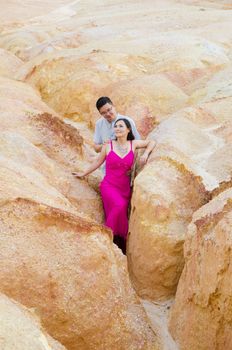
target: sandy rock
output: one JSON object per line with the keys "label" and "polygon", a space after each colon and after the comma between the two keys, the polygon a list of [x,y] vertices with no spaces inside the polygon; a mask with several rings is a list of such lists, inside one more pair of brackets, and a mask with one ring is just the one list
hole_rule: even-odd
{"label": "sandy rock", "polygon": [[200,89],[194,93],[191,97],[191,103],[198,104],[202,108],[206,110],[218,120],[218,122],[227,121],[231,121],[230,108],[232,101],[232,89],[231,85],[232,71],[231,67],[224,69],[216,74],[205,84],[204,88]]}
{"label": "sandy rock", "polygon": [[[216,68],[229,63],[225,53],[221,63],[212,62],[212,70],[208,67],[211,63],[205,67],[198,59],[198,53],[196,52],[197,61],[194,65],[191,57],[191,64],[179,68],[175,76],[171,73],[176,65],[188,61],[184,56],[177,61],[168,63],[165,57],[157,62],[155,57],[151,53],[144,56],[135,54],[134,52],[123,54],[116,52],[105,52],[102,48],[81,56],[80,50],[59,51],[59,54],[48,54],[29,63],[18,72],[18,77],[25,78],[29,83],[34,85],[40,91],[43,98],[51,107],[64,116],[80,121],[89,121],[94,113],[94,104],[99,95],[112,95],[113,100],[114,93],[120,102],[120,87],[128,96],[131,89],[132,97],[127,97],[129,103],[128,110],[135,114],[135,120],[141,111],[141,103],[145,103],[145,107],[153,109],[155,104],[156,118],[173,112],[184,105],[186,101],[185,93],[179,89],[183,87],[189,93],[187,86],[193,84],[193,79],[183,84],[183,75],[189,74],[192,78],[191,72],[198,71],[196,79],[199,84],[208,79]],[[175,47],[176,55],[176,42],[184,42],[180,49],[180,55],[184,55],[183,47],[190,52],[194,52],[192,47],[186,49],[188,38],[178,38],[173,37],[173,41],[167,42],[165,47]],[[198,43],[199,39],[193,38],[193,46],[198,50],[202,45],[202,51],[207,43]],[[160,53],[161,42],[168,39],[160,35],[156,37],[157,43],[157,49]],[[166,77],[152,77],[156,72],[167,73]],[[133,104],[134,110],[130,111],[130,98],[134,98]],[[119,103],[119,108],[124,108],[125,102]],[[177,96],[177,104],[172,103]],[[175,56],[173,51],[168,58]],[[111,83],[116,82],[115,90]],[[169,76],[173,81],[176,85],[169,80]],[[65,85],[65,92],[62,90]]]}
{"label": "sandy rock", "polygon": [[170,308],[173,303],[173,300],[168,300],[164,302],[151,302],[146,300],[142,300],[142,304],[144,307],[153,327],[155,331],[159,336],[161,340],[163,348],[163,350],[178,350],[177,344],[175,342],[170,334],[168,327],[168,323]]}
{"label": "sandy rock", "polygon": [[131,286],[128,278],[125,258],[118,249],[113,245],[110,231],[99,225],[63,211],[25,200],[6,201],[0,208],[1,226],[1,260],[0,287],[1,291],[28,307],[33,307],[40,316],[43,325],[49,333],[70,349],[159,349],[157,339],[151,330],[144,312]]}
{"label": "sandy rock", "polygon": [[[24,79],[37,87],[43,98],[51,107],[64,116],[83,123],[83,127],[92,129],[96,120],[95,102],[100,94],[112,94],[112,99],[117,101],[118,110],[135,118],[141,134],[145,137],[159,121],[186,104],[186,95],[196,92],[219,70],[230,64],[230,35],[225,23],[230,23],[230,15],[227,11],[211,10],[208,1],[202,11],[200,4],[180,4],[173,0],[157,1],[146,0],[145,4],[129,1],[123,2],[123,14],[119,4],[103,0],[100,6],[89,0],[70,3],[51,12],[19,24],[17,28],[4,32],[0,38],[0,46],[12,51],[28,62],[14,75],[19,79]],[[221,32],[215,29],[216,36],[209,36],[210,28],[224,24]],[[153,77],[158,73],[164,73],[164,77]],[[54,7],[49,2],[48,9]],[[33,7],[31,3],[29,7],[33,13]],[[208,35],[204,36],[205,27]]]}
{"label": "sandy rock", "polygon": [[63,346],[48,336],[42,328],[38,320],[33,313],[21,305],[1,294],[0,297],[0,345],[1,349],[8,350],[66,350]]}
{"label": "sandy rock", "polygon": [[195,210],[207,202],[211,198],[210,191],[217,193],[230,186],[232,157],[230,149],[232,130],[232,124],[220,117],[209,113],[203,104],[198,108],[186,108],[175,113],[160,124],[149,136],[157,142],[157,146],[150,158],[149,164],[142,170],[135,180],[130,221],[129,254],[129,267],[132,280],[137,291],[143,298],[162,299],[173,295],[184,263],[183,256],[183,245],[188,225]]}
{"label": "sandy rock", "polygon": [[231,202],[232,190],[230,188],[216,197],[210,202],[201,208],[193,215],[193,219],[189,227],[186,241],[184,246],[185,266],[180,279],[178,286],[175,302],[171,312],[170,327],[171,332],[179,344],[181,349],[203,350],[207,349],[218,350],[230,349],[232,347],[231,310],[232,289],[231,280],[231,240],[232,206]]}
{"label": "sandy rock", "polygon": [[71,117],[75,120],[88,122],[88,126],[93,128],[93,121],[91,117],[95,106],[95,102],[107,85],[123,80],[139,76],[144,75],[144,64],[146,64],[146,70],[149,74],[154,72],[154,68],[152,65],[152,60],[147,60],[142,57],[136,56],[129,57],[124,54],[113,54],[102,51],[95,51],[82,57],[78,50],[69,50],[69,56],[67,56],[68,51],[60,52],[57,58],[57,54],[51,55],[44,61],[34,67],[28,64],[28,71],[25,80],[29,83],[34,85],[40,92],[44,101],[58,112],[67,117]]}
{"label": "sandy rock", "polygon": [[5,4],[5,11],[2,11],[0,19],[1,19],[1,23],[3,24],[7,23],[11,21],[17,21],[21,20],[22,22],[26,20],[30,19],[34,17],[46,15],[48,12],[53,11],[58,7],[56,6],[61,6],[66,4],[69,3],[69,0],[57,0],[56,4],[52,1],[43,0],[39,2],[29,1],[31,0],[25,0],[23,4],[18,0],[14,1],[9,1],[9,2]]}
{"label": "sandy rock", "polygon": [[[94,189],[89,185],[88,180],[82,181],[74,178],[71,173],[88,165],[83,159],[87,158],[88,150],[84,147],[83,139],[75,128],[65,123],[48,108],[41,100],[36,91],[26,84],[8,79],[0,78],[0,111],[1,131],[0,135],[1,163],[0,175],[1,179],[0,191],[2,200],[22,197],[38,201],[53,206],[67,210],[77,210],[84,215],[101,222],[103,218],[103,213],[101,199]],[[95,188],[97,188],[100,179],[96,174]]]}
{"label": "sandy rock", "polygon": [[142,298],[155,300],[167,298],[175,294],[176,287],[184,264],[183,255],[183,244],[185,237],[187,224],[191,221],[192,213],[206,202],[207,194],[199,178],[185,168],[184,165],[177,162],[170,158],[157,158],[156,160],[147,165],[143,171],[136,177],[134,187],[131,209],[130,228],[128,247],[128,262],[130,275],[134,286],[137,292]]}
{"label": "sandy rock", "polygon": [[17,57],[15,56],[11,53],[5,50],[1,49],[0,50],[0,76],[11,77],[13,76],[15,72],[19,69],[23,62]]}
{"label": "sandy rock", "polygon": [[187,95],[178,87],[171,82],[167,77],[160,75],[154,75],[154,64],[151,60],[135,55],[112,54],[103,52],[94,52],[84,57],[79,57],[80,53],[77,51],[70,52],[70,57],[62,57],[62,50],[59,57],[52,55],[38,65],[33,68],[28,64],[29,71],[26,75],[23,67],[22,74],[18,73],[22,77],[24,75],[27,82],[35,86],[40,92],[44,101],[50,106],[66,118],[70,118],[75,121],[84,123],[85,127],[93,130],[96,120],[100,117],[95,107],[95,102],[100,95],[110,95],[119,112],[132,116],[135,121],[142,136],[146,137],[147,135],[163,117],[185,106],[187,102]]}
{"label": "sandy rock", "polygon": [[141,135],[145,137],[154,129],[167,114],[171,114],[186,105],[188,98],[186,94],[169,80],[165,75],[160,74],[155,75],[149,74],[151,75],[146,75],[127,81],[119,82],[106,87],[101,93],[103,96],[107,94],[113,97],[114,104],[120,108],[119,112],[125,115],[132,116]]}

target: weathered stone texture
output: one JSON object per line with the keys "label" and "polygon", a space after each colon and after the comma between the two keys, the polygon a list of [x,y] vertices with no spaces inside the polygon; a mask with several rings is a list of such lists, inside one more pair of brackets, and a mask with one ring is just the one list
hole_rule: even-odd
{"label": "weathered stone texture", "polygon": [[232,216],[232,190],[228,189],[201,208],[193,215],[193,219],[189,227],[186,241],[184,246],[185,266],[179,282],[174,306],[171,311],[170,328],[172,334],[179,344],[181,350],[207,350],[205,349],[219,350],[232,349],[232,291],[231,276],[232,272],[231,263],[231,250],[232,238],[231,234]]}
{"label": "weathered stone texture", "polygon": [[155,300],[167,298],[175,294],[176,287],[184,264],[183,255],[183,244],[187,225],[191,220],[191,214],[206,201],[207,193],[201,183],[200,178],[198,178],[191,173],[182,165],[169,158],[166,159],[158,158],[152,162],[137,176],[134,186],[134,190],[131,208],[130,231],[128,246],[128,260],[130,275],[134,286],[137,292],[141,297]]}
{"label": "weathered stone texture", "polygon": [[42,328],[39,321],[37,316],[30,310],[16,302],[8,298],[4,295],[0,293],[0,348],[6,350],[66,350],[63,346],[49,336]]}
{"label": "weathered stone texture", "polygon": [[111,233],[103,227],[80,217],[30,201],[18,199],[14,201],[6,201],[0,208],[0,259],[1,263],[0,278],[0,290],[9,296],[29,307],[35,308],[41,318],[43,325],[52,336],[70,349],[141,349],[148,350],[159,349],[158,341],[148,323],[145,313],[134,292],[129,281],[126,266],[126,259],[112,243]]}

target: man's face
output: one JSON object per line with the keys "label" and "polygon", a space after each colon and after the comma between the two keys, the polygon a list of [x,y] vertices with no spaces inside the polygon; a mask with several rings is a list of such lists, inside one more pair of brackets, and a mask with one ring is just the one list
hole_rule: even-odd
{"label": "man's face", "polygon": [[115,120],[116,118],[116,110],[114,106],[109,103],[106,103],[106,104],[102,106],[99,110],[99,113],[109,122],[111,122]]}

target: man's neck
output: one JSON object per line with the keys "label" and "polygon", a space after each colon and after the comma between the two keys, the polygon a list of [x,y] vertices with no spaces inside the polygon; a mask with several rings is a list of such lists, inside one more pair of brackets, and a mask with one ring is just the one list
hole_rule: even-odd
{"label": "man's neck", "polygon": [[114,119],[110,121],[109,120],[105,120],[110,124],[111,124],[116,121],[117,117],[114,118]]}

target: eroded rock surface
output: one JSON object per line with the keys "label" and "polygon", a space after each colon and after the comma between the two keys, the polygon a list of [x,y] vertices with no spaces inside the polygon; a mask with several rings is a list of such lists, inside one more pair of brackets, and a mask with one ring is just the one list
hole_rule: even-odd
{"label": "eroded rock surface", "polygon": [[25,307],[8,298],[4,295],[0,293],[0,345],[1,349],[8,350],[66,350],[63,346],[49,336],[42,328],[38,320],[37,316],[30,311]]}
{"label": "eroded rock surface", "polygon": [[[164,299],[174,295],[180,274],[184,265],[183,252],[183,245],[188,226],[195,211],[210,200],[212,193],[225,183],[230,182],[232,167],[232,155],[230,151],[232,124],[228,119],[216,114],[209,113],[206,102],[200,101],[198,108],[186,108],[174,114],[160,124],[149,136],[157,142],[157,147],[150,158],[150,162],[135,179],[130,222],[130,235],[128,249],[128,261],[132,280],[137,291],[143,298],[158,299]],[[220,100],[222,105],[228,103],[226,96]]]}
{"label": "eroded rock surface", "polygon": [[222,350],[232,348],[231,307],[232,303],[231,266],[231,241],[232,203],[231,204],[232,193],[231,188],[216,197],[209,203],[201,208],[193,215],[193,219],[189,227],[186,241],[184,246],[185,266],[179,282],[175,302],[171,312],[170,327],[172,334],[179,344],[181,349],[185,350],[189,349],[196,350],[215,349]]}
{"label": "eroded rock surface", "polygon": [[14,76],[14,75],[18,69],[19,69],[23,62],[17,57],[8,51],[3,49],[0,49],[0,76],[10,77]]}
{"label": "eroded rock surface", "polygon": [[75,128],[66,124],[47,107],[33,89],[26,84],[8,79],[0,78],[0,119],[1,123],[0,142],[1,155],[0,160],[0,173],[1,183],[0,190],[2,199],[10,199],[20,197],[29,198],[56,207],[71,211],[76,210],[98,221],[102,221],[103,215],[101,200],[96,192],[88,183],[74,178],[71,173],[86,166],[87,162],[82,160],[89,154],[83,144],[83,139]]}
{"label": "eroded rock surface", "polygon": [[91,132],[96,118],[95,101],[101,95],[111,95],[117,104],[119,112],[132,116],[137,122],[139,130],[144,138],[161,121],[169,114],[187,105],[188,96],[205,86],[206,82],[219,70],[230,65],[231,39],[229,27],[231,20],[229,11],[223,11],[224,5],[206,2],[206,7],[190,2],[184,4],[173,0],[155,1],[147,0],[142,4],[137,1],[128,1],[116,4],[103,0],[100,6],[90,0],[73,2],[43,16],[32,18],[25,23],[18,22],[16,28],[7,30],[8,26],[0,37],[0,46],[13,53],[26,62],[15,75],[18,79],[25,80],[34,85],[41,93],[44,100],[59,113],[80,123]]}
{"label": "eroded rock surface", "polygon": [[[89,0],[46,2],[33,2],[27,0],[23,5],[17,0],[9,0],[0,15],[0,61],[0,74],[13,79],[0,79],[0,120],[1,124],[0,147],[0,181],[1,203],[19,196],[76,214],[102,222],[103,213],[99,196],[96,192],[101,175],[91,176],[88,181],[80,181],[71,177],[71,171],[84,169],[94,156],[92,151],[94,123],[99,116],[95,108],[95,101],[101,95],[110,95],[120,113],[129,115],[134,118],[143,137],[149,137],[157,141],[157,146],[150,159],[149,163],[138,176],[135,182],[132,205],[128,251],[130,273],[135,287],[141,296],[152,299],[164,299],[174,294],[184,262],[183,247],[188,225],[195,210],[220,193],[231,185],[232,162],[231,143],[232,139],[231,108],[232,6],[226,1],[171,0],[119,1],[103,0],[96,2]],[[78,132],[63,122],[61,118],[78,128]],[[213,344],[209,338],[209,343],[202,343],[207,349]],[[225,337],[226,344],[230,348],[229,337]],[[37,89],[37,95],[28,83]]]}
{"label": "eroded rock surface", "polygon": [[142,297],[154,300],[159,299],[165,299],[174,294],[184,264],[183,255],[183,243],[185,239],[186,228],[191,219],[192,213],[198,208],[206,202],[207,194],[200,180],[190,172],[182,165],[169,158],[157,158],[151,163],[139,174],[135,180],[130,223],[130,233],[128,245],[128,260],[130,275],[134,286],[138,294]]}
{"label": "eroded rock surface", "polygon": [[0,290],[28,307],[32,307],[36,309],[46,330],[69,349],[142,349],[147,350],[160,349],[157,338],[152,331],[144,311],[136,296],[128,278],[126,260],[120,251],[113,245],[110,231],[101,226],[80,217],[49,207],[26,200],[19,199],[14,201],[7,201],[1,204],[0,210],[1,226],[0,231],[1,241],[0,258],[1,262],[0,283]]}

